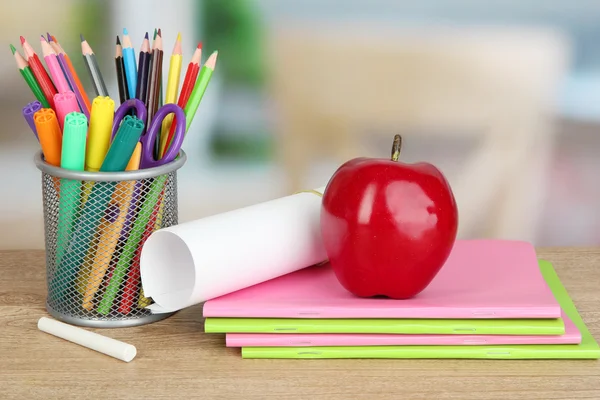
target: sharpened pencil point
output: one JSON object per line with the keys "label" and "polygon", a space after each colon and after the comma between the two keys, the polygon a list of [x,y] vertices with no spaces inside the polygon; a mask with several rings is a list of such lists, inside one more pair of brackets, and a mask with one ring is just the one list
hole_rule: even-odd
{"label": "sharpened pencil point", "polygon": [[199,42],[197,46],[198,49],[202,49],[203,43],[201,42]]}
{"label": "sharpened pencil point", "polygon": [[123,30],[123,34],[126,35],[128,35],[128,31],[127,28],[124,28]]}
{"label": "sharpened pencil point", "polygon": [[26,40],[25,39],[23,36],[20,36],[20,41],[22,45],[24,44]]}
{"label": "sharpened pencil point", "polygon": [[46,37],[43,35],[41,35],[41,39],[39,39],[43,42],[47,42]]}
{"label": "sharpened pencil point", "polygon": [[162,37],[162,33],[160,27],[157,32],[157,35]]}
{"label": "sharpened pencil point", "polygon": [[53,37],[51,36],[49,32],[47,32],[47,41],[49,42],[53,41]]}
{"label": "sharpened pencil point", "polygon": [[16,48],[11,44],[10,43],[10,48],[13,55],[15,54],[16,50]]}
{"label": "sharpened pencil point", "polygon": [[181,33],[178,32],[177,38],[176,41],[181,41]]}
{"label": "sharpened pencil point", "polygon": [[80,36],[81,42],[84,42],[85,40],[83,35],[81,33]]}
{"label": "sharpened pencil point", "polygon": [[121,44],[118,34],[116,37],[116,44],[119,45]]}
{"label": "sharpened pencil point", "polygon": [[149,40],[147,39],[149,39],[149,35],[147,31],[145,34],[144,40],[145,39]]}

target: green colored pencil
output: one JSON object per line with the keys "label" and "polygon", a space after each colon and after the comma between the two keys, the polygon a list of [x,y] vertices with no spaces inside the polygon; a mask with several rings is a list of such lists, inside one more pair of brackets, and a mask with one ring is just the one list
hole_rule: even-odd
{"label": "green colored pencil", "polygon": [[191,93],[184,110],[186,118],[186,132],[190,126],[211,78],[215,68],[217,59],[218,51],[214,51],[200,70],[199,76]]}
{"label": "green colored pencil", "polygon": [[25,81],[28,85],[36,98],[41,103],[43,108],[49,108],[50,106],[47,100],[44,95],[42,90],[34,76],[27,62],[16,49],[11,43],[10,46],[11,51],[15,58],[18,67],[21,74]]}

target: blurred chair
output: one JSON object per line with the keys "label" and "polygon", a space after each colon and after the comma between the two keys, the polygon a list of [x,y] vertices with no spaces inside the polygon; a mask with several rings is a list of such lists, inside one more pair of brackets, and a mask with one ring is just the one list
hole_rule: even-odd
{"label": "blurred chair", "polygon": [[459,135],[469,135],[477,140],[478,148],[471,154],[465,154],[461,173],[449,179],[457,199],[460,215],[459,237],[481,236],[535,241],[535,232],[542,207],[545,183],[554,141],[553,116],[557,88],[568,67],[569,45],[561,35],[554,31],[516,28],[472,27],[387,28],[381,24],[355,23],[295,25],[288,23],[273,27],[269,34],[271,77],[270,90],[278,110],[277,149],[292,192],[306,188],[301,184],[309,165],[320,156],[333,156],[338,164],[356,156],[366,156],[360,145],[360,138],[367,130],[380,129],[391,139],[393,133],[427,132],[451,140]]}

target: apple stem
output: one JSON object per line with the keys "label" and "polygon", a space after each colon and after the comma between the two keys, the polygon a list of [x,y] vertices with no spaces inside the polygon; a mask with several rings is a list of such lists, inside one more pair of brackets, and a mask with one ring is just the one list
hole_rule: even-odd
{"label": "apple stem", "polygon": [[398,161],[402,145],[402,139],[400,135],[396,134],[394,138],[391,155],[391,160],[394,161]]}

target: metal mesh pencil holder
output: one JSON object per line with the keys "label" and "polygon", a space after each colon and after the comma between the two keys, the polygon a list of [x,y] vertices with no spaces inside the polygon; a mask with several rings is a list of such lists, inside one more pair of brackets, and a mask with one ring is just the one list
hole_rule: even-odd
{"label": "metal mesh pencil holder", "polygon": [[145,308],[153,301],[144,297],[141,285],[139,261],[142,245],[152,232],[178,223],[177,170],[185,164],[186,156],[182,150],[179,157],[169,164],[153,168],[115,173],[74,171],[51,166],[44,161],[41,151],[35,157],[36,166],[42,173],[43,208],[45,231],[47,291],[46,309],[56,318],[75,325],[103,328],[110,328],[142,325],[166,318],[173,313],[153,314]]}

